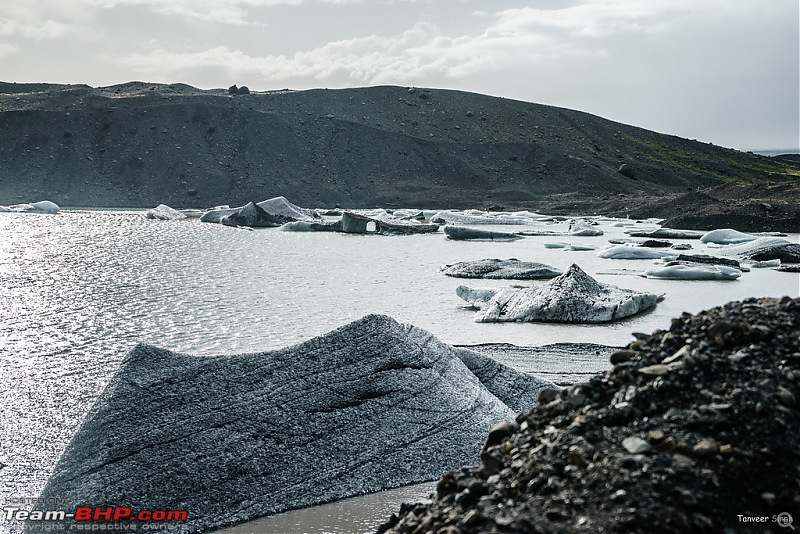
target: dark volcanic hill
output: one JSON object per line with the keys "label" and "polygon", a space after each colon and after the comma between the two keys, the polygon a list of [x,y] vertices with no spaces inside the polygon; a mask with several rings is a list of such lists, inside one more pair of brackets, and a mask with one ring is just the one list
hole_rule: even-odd
{"label": "dark volcanic hill", "polygon": [[135,82],[108,87],[0,83],[0,205],[47,199],[66,206],[150,207],[162,202],[175,207],[203,207],[222,203],[237,204],[283,195],[299,205],[367,207],[380,206],[537,208],[551,212],[590,211],[601,213],[682,217],[687,226],[713,215],[714,225],[776,229],[778,223],[797,229],[800,163],[789,159],[762,157],[620,124],[578,111],[456,91],[393,87],[230,94],[227,90],[201,90],[180,84],[162,85]]}

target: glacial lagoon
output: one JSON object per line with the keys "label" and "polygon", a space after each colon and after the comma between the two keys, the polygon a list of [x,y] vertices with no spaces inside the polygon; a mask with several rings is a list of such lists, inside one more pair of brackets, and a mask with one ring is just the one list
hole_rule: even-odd
{"label": "glacial lagoon", "polygon": [[[554,249],[544,245],[556,240],[603,248],[610,238],[625,238],[624,228],[609,220],[598,220],[604,236],[531,236],[512,242],[450,241],[442,233],[397,237],[324,233],[293,233],[269,229],[249,230],[202,223],[193,218],[177,221],[146,220],[143,211],[67,210],[57,215],[0,213],[0,388],[2,427],[0,502],[38,496],[70,438],[126,353],[139,341],[190,354],[229,354],[270,350],[303,341],[375,312],[425,329],[450,344],[510,343],[527,347],[566,342],[622,345],[632,340],[631,333],[667,328],[672,317],[748,297],[800,295],[799,275],[756,268],[731,281],[689,281],[646,279],[635,274],[653,266],[653,260],[611,260],[598,257],[597,251]],[[515,258],[546,263],[564,271],[574,262],[600,282],[665,295],[655,308],[631,318],[605,325],[478,323],[454,290],[466,281],[444,276],[438,269],[447,264],[483,258]],[[547,281],[468,280],[470,286],[499,288],[510,284],[539,285]],[[716,253],[698,240],[673,242],[692,244],[691,253]],[[368,511],[361,524],[346,528],[374,529],[375,519]],[[538,372],[532,363],[516,360],[505,362],[529,372]],[[530,230],[523,226],[492,226],[497,231]],[[548,229],[566,231],[566,222],[553,222]],[[319,532],[336,532],[334,525],[318,524]],[[271,524],[264,532],[286,528]],[[386,505],[375,512],[385,516]],[[608,365],[599,360],[597,370]],[[787,238],[799,242],[795,233]]]}

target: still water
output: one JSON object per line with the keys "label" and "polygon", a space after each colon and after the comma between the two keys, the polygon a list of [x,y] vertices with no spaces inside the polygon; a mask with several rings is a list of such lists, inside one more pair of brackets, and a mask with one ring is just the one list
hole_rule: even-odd
{"label": "still water", "polygon": [[[253,231],[202,223],[195,219],[171,222],[147,220],[140,211],[67,210],[55,216],[0,212],[0,422],[0,504],[12,498],[37,496],[76,428],[128,350],[138,341],[193,354],[226,354],[270,350],[311,338],[370,313],[382,313],[430,331],[451,344],[504,343],[539,345],[560,342],[587,342],[618,346],[629,342],[633,331],[645,332],[668,327],[672,317],[752,296],[799,296],[799,275],[757,268],[733,282],[656,281],[628,274],[597,274],[619,269],[642,270],[653,264],[650,260],[606,260],[589,251],[575,252],[544,248],[544,242],[558,240],[603,247],[609,238],[622,237],[624,228],[611,227],[612,221],[600,221],[605,236],[560,238],[531,237],[515,242],[453,242],[441,234],[395,237],[283,232],[271,228]],[[454,292],[459,284],[500,287],[509,282],[459,280],[440,275],[439,268],[446,264],[489,257],[539,261],[564,269],[574,262],[600,281],[634,289],[663,293],[665,297],[653,311],[609,325],[478,324]],[[376,523],[368,504],[361,523],[346,528],[369,530],[385,518],[385,506],[373,508],[380,518]],[[322,525],[317,532],[339,532],[334,525]],[[694,240],[695,253],[709,252]],[[283,527],[272,526],[262,532],[280,532]],[[549,230],[566,230],[562,224],[553,224]]]}

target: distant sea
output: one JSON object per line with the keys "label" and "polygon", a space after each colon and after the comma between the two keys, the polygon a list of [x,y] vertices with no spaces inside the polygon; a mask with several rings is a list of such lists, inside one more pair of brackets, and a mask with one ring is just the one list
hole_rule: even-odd
{"label": "distant sea", "polygon": [[773,149],[755,150],[751,150],[753,153],[765,156],[776,156],[786,154],[800,154],[800,148],[787,148],[783,149]]}

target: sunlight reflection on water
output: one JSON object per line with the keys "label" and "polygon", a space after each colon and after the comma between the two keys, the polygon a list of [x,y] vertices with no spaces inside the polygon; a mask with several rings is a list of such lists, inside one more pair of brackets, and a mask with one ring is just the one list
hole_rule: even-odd
{"label": "sunlight reflection on water", "polygon": [[[798,275],[755,269],[735,282],[682,282],[650,280],[633,276],[596,275],[601,282],[665,294],[665,300],[649,313],[608,325],[477,324],[455,294],[457,285],[500,287],[508,282],[457,280],[439,274],[440,266],[458,261],[494,257],[542,261],[564,270],[574,261],[591,275],[617,267],[645,269],[651,261],[619,261],[599,259],[594,252],[568,252],[543,247],[551,238],[533,237],[511,243],[453,242],[439,234],[404,237],[357,236],[323,233],[292,233],[273,230],[246,231],[190,220],[170,222],[146,220],[140,212],[66,211],[56,216],[0,213],[0,416],[2,428],[0,503],[10,496],[37,496],[71,435],[126,353],[139,341],[197,355],[263,351],[303,341],[370,313],[382,313],[426,329],[449,343],[465,344],[495,342],[536,345],[558,342],[590,342],[612,345],[628,343],[631,332],[667,328],[672,317],[752,296],[799,296]],[[624,230],[604,225],[603,237],[567,239],[600,247]]]}

